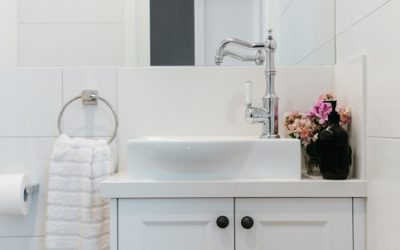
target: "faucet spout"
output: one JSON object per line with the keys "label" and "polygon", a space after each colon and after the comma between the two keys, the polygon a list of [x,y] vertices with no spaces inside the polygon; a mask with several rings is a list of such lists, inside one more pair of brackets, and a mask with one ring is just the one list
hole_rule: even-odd
{"label": "faucet spout", "polygon": [[[222,41],[218,47],[215,58],[215,61],[216,65],[220,65],[222,63],[225,56],[229,56],[233,58],[237,59],[241,61],[253,61],[258,65],[262,65],[265,60],[265,58],[262,52],[262,48],[263,50],[265,45],[264,43],[251,43],[235,38],[226,38],[226,39]],[[227,45],[237,45],[237,46],[249,49],[256,49],[258,53],[254,56],[248,55],[243,56],[230,50],[226,50]]]}
{"label": "faucet spout", "polygon": [[227,56],[228,56],[243,62],[247,62],[251,61],[255,62],[256,65],[261,65],[264,63],[265,59],[265,57],[262,51],[263,50],[257,50],[256,54],[254,55],[241,55],[233,51],[227,49],[223,51],[221,55],[216,55],[215,60],[216,65],[218,65],[218,66],[223,62],[223,58]]}

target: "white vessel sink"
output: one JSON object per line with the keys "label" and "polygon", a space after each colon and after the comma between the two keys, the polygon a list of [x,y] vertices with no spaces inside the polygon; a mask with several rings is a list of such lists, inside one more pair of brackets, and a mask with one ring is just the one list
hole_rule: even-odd
{"label": "white vessel sink", "polygon": [[243,137],[156,137],[145,137],[128,141],[128,172],[131,178],[142,180],[178,181],[213,180],[245,180],[252,179],[256,180],[269,179],[300,179],[301,173],[300,141],[292,139],[277,139],[265,140]]}

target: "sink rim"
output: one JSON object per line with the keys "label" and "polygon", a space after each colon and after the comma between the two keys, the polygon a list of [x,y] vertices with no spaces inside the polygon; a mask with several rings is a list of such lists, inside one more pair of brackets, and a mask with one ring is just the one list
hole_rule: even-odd
{"label": "sink rim", "polygon": [[245,136],[145,136],[127,140],[129,145],[131,143],[209,143],[232,142],[276,142],[280,141],[284,142],[291,141],[296,141],[299,139],[290,138],[268,139],[261,139],[257,137]]}
{"label": "sink rim", "polygon": [[[168,180],[185,180],[189,181],[202,180],[225,180],[248,179],[269,179],[273,178],[282,179],[299,179],[301,175],[300,144],[299,140],[287,138],[279,139],[260,139],[256,137],[242,136],[146,136],[129,140],[127,145],[128,163],[128,172],[131,177],[137,179]],[[281,157],[283,153],[293,152],[293,157]]]}

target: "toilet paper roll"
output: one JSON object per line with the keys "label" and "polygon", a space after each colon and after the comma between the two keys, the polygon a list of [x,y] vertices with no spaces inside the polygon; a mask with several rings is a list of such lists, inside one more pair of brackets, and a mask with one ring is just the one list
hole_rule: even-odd
{"label": "toilet paper roll", "polygon": [[31,196],[33,195],[27,193],[27,189],[31,184],[29,179],[26,174],[6,174],[4,175],[0,175],[0,215],[26,215],[28,214],[31,202]]}

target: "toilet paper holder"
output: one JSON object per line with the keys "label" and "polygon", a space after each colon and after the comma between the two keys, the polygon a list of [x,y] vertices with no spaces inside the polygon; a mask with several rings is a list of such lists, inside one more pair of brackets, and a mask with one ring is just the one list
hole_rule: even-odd
{"label": "toilet paper holder", "polygon": [[24,190],[24,201],[26,201],[27,200],[29,195],[33,195],[35,193],[39,191],[39,184],[33,184],[29,186],[27,186]]}

